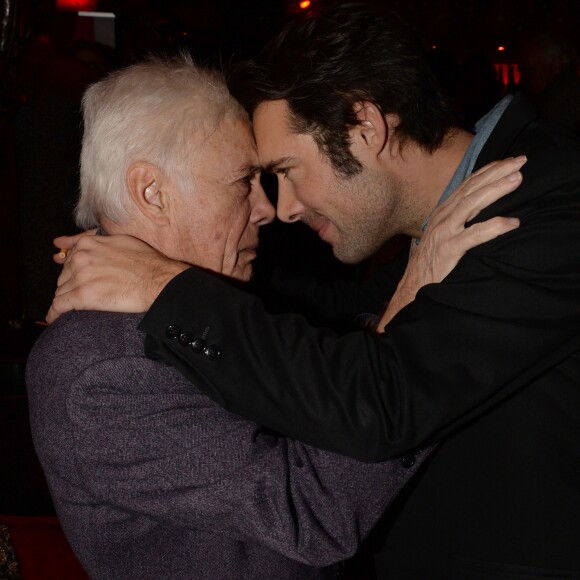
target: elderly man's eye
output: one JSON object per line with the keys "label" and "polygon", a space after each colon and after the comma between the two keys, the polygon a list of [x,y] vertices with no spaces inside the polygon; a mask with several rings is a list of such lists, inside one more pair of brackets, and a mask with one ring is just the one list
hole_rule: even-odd
{"label": "elderly man's eye", "polygon": [[242,187],[244,191],[244,195],[249,195],[253,186],[253,182],[255,178],[255,175],[251,174],[248,175],[240,179],[238,182]]}
{"label": "elderly man's eye", "polygon": [[250,174],[246,176],[240,180],[243,185],[249,188],[253,187],[252,186],[252,183],[255,177],[255,176]]}

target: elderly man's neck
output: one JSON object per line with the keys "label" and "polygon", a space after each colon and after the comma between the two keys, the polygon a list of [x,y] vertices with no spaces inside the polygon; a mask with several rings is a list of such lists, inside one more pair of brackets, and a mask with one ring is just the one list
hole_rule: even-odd
{"label": "elderly man's neck", "polygon": [[107,235],[130,235],[146,243],[159,251],[163,252],[154,228],[150,224],[147,220],[141,219],[138,217],[130,216],[125,223],[118,223],[106,218],[100,218],[100,229]]}

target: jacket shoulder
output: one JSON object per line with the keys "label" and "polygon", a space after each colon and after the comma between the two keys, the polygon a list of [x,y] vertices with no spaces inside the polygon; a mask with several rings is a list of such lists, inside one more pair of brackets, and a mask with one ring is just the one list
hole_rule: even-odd
{"label": "jacket shoulder", "polygon": [[70,374],[77,374],[88,367],[113,357],[118,358],[143,356],[143,344],[144,336],[137,328],[142,316],[106,312],[74,311],[65,314],[47,328],[36,341],[30,353],[27,364],[27,381],[31,383],[45,382],[46,374],[67,368]]}

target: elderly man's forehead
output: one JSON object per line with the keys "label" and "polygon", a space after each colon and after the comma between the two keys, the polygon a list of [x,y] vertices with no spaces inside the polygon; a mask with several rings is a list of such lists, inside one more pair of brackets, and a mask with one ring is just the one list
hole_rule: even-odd
{"label": "elderly man's forehead", "polygon": [[194,164],[196,173],[215,178],[219,175],[218,181],[234,182],[261,171],[254,136],[247,118],[225,118],[202,141],[198,139],[194,154],[195,159]]}

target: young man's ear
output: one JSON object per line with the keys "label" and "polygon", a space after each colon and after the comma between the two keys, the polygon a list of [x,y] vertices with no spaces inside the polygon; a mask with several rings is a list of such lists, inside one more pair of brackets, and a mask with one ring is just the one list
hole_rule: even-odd
{"label": "young man's ear", "polygon": [[378,107],[373,103],[366,101],[355,103],[354,108],[359,124],[351,129],[350,134],[353,154],[357,157],[367,155],[378,156],[386,149],[390,149],[390,146],[394,140],[394,131],[399,124],[399,120],[398,116],[390,114],[385,116]]}
{"label": "young man's ear", "polygon": [[129,194],[133,202],[145,217],[154,223],[160,225],[165,225],[169,222],[168,205],[168,196],[163,191],[161,187],[163,179],[162,173],[155,165],[145,162],[137,162],[130,165],[127,171],[126,181]]}

